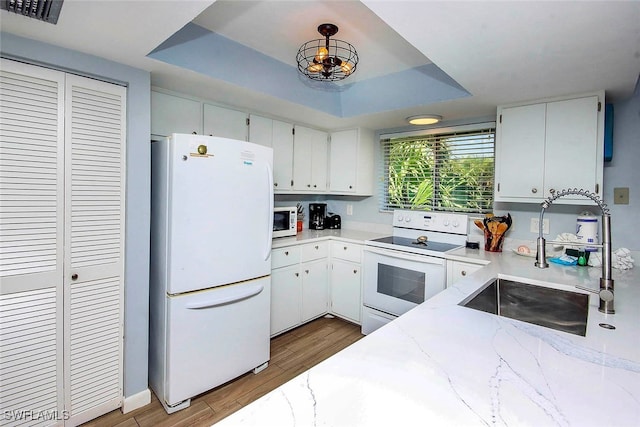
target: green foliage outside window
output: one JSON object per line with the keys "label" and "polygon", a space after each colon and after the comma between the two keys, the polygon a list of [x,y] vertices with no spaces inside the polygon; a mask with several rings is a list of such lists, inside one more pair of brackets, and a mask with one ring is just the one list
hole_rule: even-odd
{"label": "green foliage outside window", "polygon": [[451,134],[428,135],[419,137],[400,138],[383,141],[385,164],[385,181],[384,208],[389,209],[393,208],[480,213],[491,211],[493,202],[494,166],[494,129],[487,129],[480,131]]}

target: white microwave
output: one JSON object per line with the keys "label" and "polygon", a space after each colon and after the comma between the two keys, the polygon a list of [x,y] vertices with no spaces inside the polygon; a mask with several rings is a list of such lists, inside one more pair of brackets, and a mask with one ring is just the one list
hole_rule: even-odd
{"label": "white microwave", "polygon": [[297,207],[275,207],[273,214],[273,238],[289,236],[295,236],[297,232],[296,228],[297,216]]}

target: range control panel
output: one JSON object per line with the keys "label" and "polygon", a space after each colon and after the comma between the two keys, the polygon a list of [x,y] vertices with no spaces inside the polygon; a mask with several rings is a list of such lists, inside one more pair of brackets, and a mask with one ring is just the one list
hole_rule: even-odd
{"label": "range control panel", "polygon": [[433,212],[410,210],[395,210],[393,216],[393,226],[397,227],[428,231],[433,231],[449,233],[466,235],[468,231],[469,221],[467,215],[441,212]]}

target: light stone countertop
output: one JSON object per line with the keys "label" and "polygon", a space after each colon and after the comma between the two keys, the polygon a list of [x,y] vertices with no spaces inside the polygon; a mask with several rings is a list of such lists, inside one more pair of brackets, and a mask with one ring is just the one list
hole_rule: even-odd
{"label": "light stone countertop", "polygon": [[353,243],[363,244],[365,240],[369,240],[390,235],[387,233],[374,232],[358,230],[340,229],[313,230],[305,229],[294,236],[288,237],[281,237],[273,239],[272,246],[273,249],[304,243],[308,243],[320,240],[325,240],[336,239]]}
{"label": "light stone countertop", "polygon": [[[468,276],[402,316],[221,421],[220,426],[317,426],[428,425],[460,426],[479,425],[518,426],[640,426],[640,273],[637,268],[625,271],[614,270],[616,315],[606,315],[599,312],[597,295],[591,294],[586,338],[462,307],[457,305],[495,277],[518,278],[531,283],[576,291],[575,285],[597,287],[600,268],[551,265],[547,270],[533,267],[534,259],[517,255],[509,251],[497,254],[463,248],[448,254],[450,259],[490,262],[487,266]],[[599,322],[615,325],[615,330],[602,329]]]}

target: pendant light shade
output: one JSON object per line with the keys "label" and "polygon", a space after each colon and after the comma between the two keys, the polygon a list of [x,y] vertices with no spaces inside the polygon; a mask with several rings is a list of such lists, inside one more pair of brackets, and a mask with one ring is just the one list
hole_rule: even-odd
{"label": "pendant light shade", "polygon": [[318,39],[306,42],[299,49],[297,55],[297,62],[299,71],[310,79],[324,81],[334,81],[343,80],[354,73],[359,59],[356,49],[350,43],[336,39],[329,39],[338,32],[338,27],[333,24],[325,23],[318,26],[318,31],[325,39]]}

